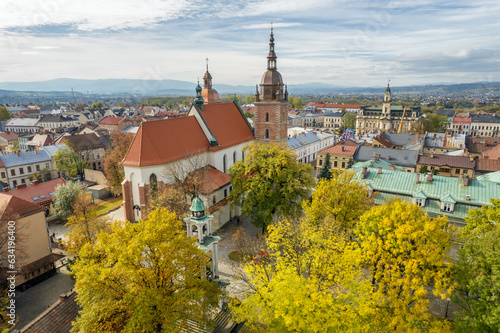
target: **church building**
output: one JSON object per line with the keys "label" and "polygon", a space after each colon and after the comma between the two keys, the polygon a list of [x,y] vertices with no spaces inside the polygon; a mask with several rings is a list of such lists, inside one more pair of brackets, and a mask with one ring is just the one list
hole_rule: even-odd
{"label": "church building", "polygon": [[356,117],[356,134],[361,135],[372,132],[398,132],[400,126],[401,124],[401,133],[409,133],[411,130],[412,124],[420,118],[421,112],[420,107],[406,107],[406,112],[403,105],[391,105],[392,100],[391,95],[391,90],[388,83],[385,93],[382,106],[362,106]]}
{"label": "church building", "polygon": [[274,37],[272,27],[271,29],[268,58],[267,59],[267,71],[263,74],[260,85],[260,94],[256,85],[255,100],[254,124],[255,132],[255,140],[262,142],[270,142],[287,143],[288,97],[287,86],[283,84],[283,80],[281,75],[277,69],[277,57],[275,51]]}

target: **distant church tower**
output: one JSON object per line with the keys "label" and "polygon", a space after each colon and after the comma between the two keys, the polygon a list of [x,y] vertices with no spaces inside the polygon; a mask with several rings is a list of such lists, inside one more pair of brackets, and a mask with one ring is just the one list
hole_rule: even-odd
{"label": "distant church tower", "polygon": [[221,101],[218,92],[214,89],[212,87],[212,77],[208,69],[208,61],[209,59],[207,57],[206,62],[207,60],[206,67],[206,72],[203,78],[204,83],[204,87],[201,92],[201,95],[204,100],[204,104],[221,103]]}
{"label": "distant church tower", "polygon": [[260,94],[256,85],[255,99],[254,126],[256,140],[262,142],[271,142],[286,143],[287,138],[288,96],[287,88],[283,83],[282,76],[277,70],[277,57],[274,48],[274,41],[273,28],[271,28],[270,43],[269,42],[270,49],[267,58],[267,71],[263,74],[260,85]]}
{"label": "distant church tower", "polygon": [[391,108],[391,104],[392,100],[391,99],[391,90],[388,81],[388,84],[384,94],[383,106],[382,113],[384,115],[390,115]]}

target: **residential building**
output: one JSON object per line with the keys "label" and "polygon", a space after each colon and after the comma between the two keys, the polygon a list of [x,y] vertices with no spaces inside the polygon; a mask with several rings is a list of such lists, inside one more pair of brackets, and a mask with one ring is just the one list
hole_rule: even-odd
{"label": "residential building", "polygon": [[325,128],[330,128],[337,129],[341,127],[343,118],[346,113],[345,111],[340,111],[342,112],[334,112],[324,113],[324,119],[323,123]]}
{"label": "residential building", "polygon": [[471,130],[470,135],[474,136],[487,137],[500,137],[500,116],[496,115],[489,115],[471,114]]}
{"label": "residential building", "polygon": [[346,144],[342,142],[322,150],[318,154],[318,162],[315,169],[320,169],[323,165],[326,158],[326,155],[330,155],[330,159],[332,168],[348,169],[350,167],[349,163],[354,163],[354,157],[357,151],[359,146],[355,145]]}
{"label": "residential building", "polygon": [[[29,184],[30,182],[29,178],[35,173],[43,174],[41,173],[46,170],[48,171],[52,170],[52,158],[43,150],[36,150],[34,151],[22,152],[0,155],[0,159],[5,167],[6,177],[9,188],[13,189],[22,184]],[[0,173],[4,171],[0,171]]]}
{"label": "residential building", "polygon": [[430,171],[438,170],[438,175],[450,177],[467,177],[471,179],[474,177],[474,173],[476,166],[476,162],[473,157],[444,155],[438,154],[419,154],[416,167],[418,173],[424,165]]}
{"label": "residential building", "polygon": [[466,134],[457,134],[451,135],[447,133],[426,133],[424,142],[423,153],[442,154],[449,152],[461,150],[465,149],[465,142]]}
{"label": "residential building", "polygon": [[62,128],[75,126],[79,126],[79,122],[78,119],[74,119],[69,117],[65,117],[61,115],[45,115],[38,121],[37,126],[39,127],[44,131],[50,131]]}
{"label": "residential building", "polygon": [[416,167],[418,155],[418,151],[414,150],[387,148],[380,147],[360,146],[355,155],[353,159],[357,162],[378,161],[384,161],[392,165],[399,167],[401,171],[410,172],[416,172]]}
{"label": "residential building", "polygon": [[491,205],[490,199],[500,199],[500,193],[497,183],[490,180],[496,176],[485,177],[475,180],[467,178],[457,178],[428,174],[412,173],[368,167],[356,167],[355,171],[359,180],[366,183],[371,191],[377,192],[374,203],[380,205],[390,200],[398,199],[419,205],[427,213],[433,217],[446,215],[452,223],[460,227],[465,226],[465,218],[470,209],[480,208],[485,205]]}
{"label": "residential building", "polygon": [[448,128],[451,129],[452,133],[455,134],[463,134],[467,136],[471,131],[471,117],[454,117]]}
{"label": "residential building", "polygon": [[6,123],[5,128],[6,131],[10,131],[18,133],[23,133],[27,132],[31,133],[35,133],[40,131],[40,126],[39,128],[38,123],[39,119],[29,118],[12,118]]}
{"label": "residential building", "polygon": [[483,153],[488,150],[500,144],[500,138],[490,137],[466,137],[466,147],[470,156],[479,157],[484,157]]}
{"label": "residential building", "polygon": [[332,146],[335,142],[335,135],[320,131],[308,131],[301,128],[289,128],[288,130],[289,136],[287,140],[287,147],[292,149],[297,156],[297,161],[304,163],[311,163],[316,161],[318,152],[327,147]]}
{"label": "residential building", "polygon": [[13,148],[16,143],[18,143],[18,134],[15,132],[0,132],[0,151],[12,151]]}
{"label": "residential building", "polygon": [[[2,230],[7,230],[6,224],[10,221],[14,221],[16,232],[16,249],[22,249],[24,255],[17,255],[15,266],[16,275],[15,284],[17,287],[31,283],[41,279],[45,276],[55,273],[55,267],[54,262],[64,257],[52,252],[45,215],[45,208],[9,194],[0,193],[0,222],[2,225]],[[7,258],[0,259],[2,269],[6,269]],[[7,246],[6,241],[4,246]]]}
{"label": "residential building", "polygon": [[41,149],[41,147],[50,145],[54,144],[54,140],[47,134],[35,134],[32,139],[31,139],[25,143],[26,146],[28,151],[35,151],[33,150]]}
{"label": "residential building", "polygon": [[361,108],[356,117],[356,134],[361,135],[368,132],[386,131],[391,132],[398,132],[400,125],[403,133],[410,133],[412,126],[412,124],[420,118],[421,114],[420,107],[406,107],[398,105],[391,105],[392,100],[391,95],[391,90],[388,84],[384,95],[383,106],[366,106]]}
{"label": "residential building", "polygon": [[106,132],[111,133],[117,130],[120,130],[127,126],[132,124],[133,122],[125,117],[107,116],[98,121],[98,129],[108,131]]}
{"label": "residential building", "polygon": [[57,186],[66,184],[66,180],[64,178],[60,178],[40,183],[35,180],[31,182],[29,186],[25,184],[17,186],[17,188],[9,191],[9,188],[4,188],[3,192],[32,203],[41,206],[45,208],[46,216],[54,212],[53,199]]}
{"label": "residential building", "polygon": [[382,147],[399,149],[416,150],[421,150],[424,144],[425,135],[422,135],[419,133],[412,134],[408,133],[397,133],[383,132],[371,138],[371,143],[373,147]]}
{"label": "residential building", "polygon": [[347,112],[356,113],[365,105],[359,104],[350,104],[334,103],[312,102],[307,104],[304,108],[305,111],[316,113],[319,109],[322,112],[338,112],[343,111]]}
{"label": "residential building", "polygon": [[20,151],[23,152],[28,150],[28,148],[27,144],[35,135],[35,133],[31,133],[27,132],[29,133],[19,133],[18,137],[19,147]]}
{"label": "residential building", "polygon": [[81,159],[87,160],[90,166],[93,170],[102,170],[104,165],[105,153],[106,146],[105,146],[100,137],[99,137],[94,133],[89,133],[87,134],[81,134],[66,136],[64,136],[60,142],[67,145],[80,155]]}

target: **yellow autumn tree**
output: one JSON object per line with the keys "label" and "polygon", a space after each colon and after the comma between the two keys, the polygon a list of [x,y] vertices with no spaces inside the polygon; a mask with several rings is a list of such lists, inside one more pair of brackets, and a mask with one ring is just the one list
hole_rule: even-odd
{"label": "yellow autumn tree", "polygon": [[329,332],[363,330],[367,331],[370,316],[374,309],[364,305],[369,303],[371,286],[368,280],[364,279],[357,255],[352,249],[352,244],[345,237],[340,237],[329,228],[318,228],[303,218],[299,221],[289,220],[278,221],[269,227],[266,241],[267,251],[263,251],[250,263],[244,267],[248,280],[247,297],[239,304],[233,304],[232,310],[238,321],[246,320],[246,324],[256,326],[265,325],[270,332]]}
{"label": "yellow autumn tree", "polygon": [[73,215],[70,216],[66,225],[68,228],[67,239],[65,243],[68,252],[73,255],[78,256],[78,253],[83,246],[88,243],[92,245],[97,241],[97,236],[101,231],[108,232],[110,231],[110,225],[107,218],[98,216],[96,210],[97,206],[93,203],[88,193],[81,192],[77,196],[73,204]]}
{"label": "yellow autumn tree", "polygon": [[373,288],[373,301],[379,310],[373,318],[374,326],[386,326],[391,330],[402,332],[418,332],[437,331],[441,332],[447,330],[446,322],[434,320],[428,311],[428,290],[432,290],[433,294],[446,298],[452,292],[451,271],[451,264],[446,257],[450,247],[452,234],[446,217],[431,218],[416,205],[399,201],[395,201],[371,209],[362,216],[357,225],[356,233],[360,247],[363,261],[370,271]]}
{"label": "yellow autumn tree", "polygon": [[342,233],[350,233],[359,217],[371,207],[374,201],[366,185],[357,180],[355,172],[347,170],[332,170],[332,178],[322,180],[318,183],[310,201],[305,201],[303,204],[305,215],[310,219],[312,223],[318,225],[330,220],[334,223],[332,225],[337,232]]}
{"label": "yellow autumn tree", "polygon": [[112,233],[100,233],[94,246],[87,244],[79,251],[79,258],[72,267],[76,281],[77,301],[81,309],[71,332],[176,332],[187,331],[187,320],[194,320],[202,325],[209,324],[209,319],[217,309],[223,293],[216,283],[202,278],[204,267],[209,264],[209,256],[198,248],[197,240],[188,237],[180,222],[173,213],[158,209],[151,212],[146,219],[135,223],[126,223],[116,222],[112,228]]}

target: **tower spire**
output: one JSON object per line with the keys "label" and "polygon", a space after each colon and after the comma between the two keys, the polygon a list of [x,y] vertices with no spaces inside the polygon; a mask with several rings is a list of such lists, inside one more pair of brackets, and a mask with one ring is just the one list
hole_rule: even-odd
{"label": "tower spire", "polygon": [[275,51],[274,36],[273,31],[273,27],[271,26],[270,40],[269,45],[269,53],[267,58],[268,62],[267,70],[272,70],[274,71],[277,70],[277,57]]}
{"label": "tower spire", "polygon": [[212,77],[210,73],[209,74],[208,65],[209,58],[207,56],[206,61],[206,72],[203,78],[204,82],[204,88],[209,89],[213,88],[212,87]]}

